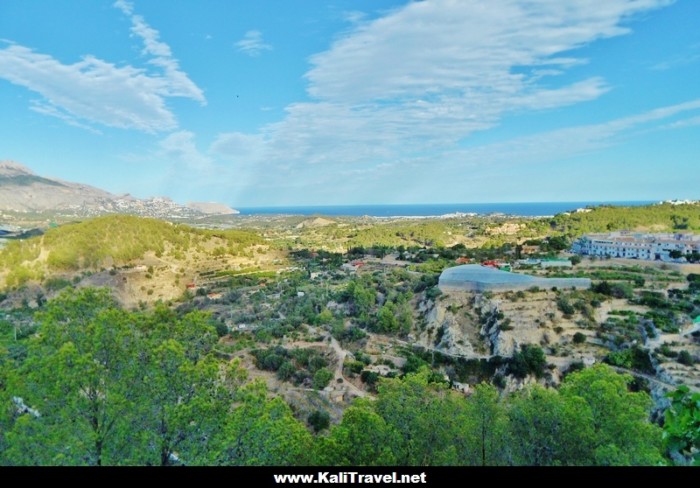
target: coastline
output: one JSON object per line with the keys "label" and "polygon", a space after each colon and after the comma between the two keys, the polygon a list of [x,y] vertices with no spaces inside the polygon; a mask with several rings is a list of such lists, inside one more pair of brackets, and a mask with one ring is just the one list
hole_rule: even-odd
{"label": "coastline", "polygon": [[581,202],[519,202],[432,204],[356,205],[295,206],[283,207],[246,207],[236,206],[240,216],[312,216],[335,217],[369,217],[386,219],[459,218],[463,217],[492,216],[539,218],[547,218],[567,211],[571,212],[581,209],[605,205],[620,206],[643,206],[658,203],[654,201],[635,201],[601,202],[585,201]]}

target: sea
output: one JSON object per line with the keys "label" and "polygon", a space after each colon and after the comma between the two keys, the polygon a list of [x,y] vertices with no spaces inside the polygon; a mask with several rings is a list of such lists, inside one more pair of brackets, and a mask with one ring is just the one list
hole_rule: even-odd
{"label": "sea", "polygon": [[571,211],[581,208],[604,205],[623,206],[641,206],[658,202],[652,201],[633,201],[589,202],[533,202],[511,203],[465,203],[443,204],[403,204],[381,205],[348,205],[326,206],[250,207],[236,207],[242,215],[304,215],[343,216],[400,217],[432,217],[459,214],[491,215],[496,214],[531,217],[546,216],[552,216],[562,212]]}

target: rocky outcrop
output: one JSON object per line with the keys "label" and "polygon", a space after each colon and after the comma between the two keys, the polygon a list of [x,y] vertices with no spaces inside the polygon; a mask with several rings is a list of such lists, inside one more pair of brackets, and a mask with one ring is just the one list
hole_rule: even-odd
{"label": "rocky outcrop", "polygon": [[205,214],[212,215],[228,215],[239,214],[240,212],[227,206],[226,205],[214,202],[188,202],[187,207],[197,210]]}

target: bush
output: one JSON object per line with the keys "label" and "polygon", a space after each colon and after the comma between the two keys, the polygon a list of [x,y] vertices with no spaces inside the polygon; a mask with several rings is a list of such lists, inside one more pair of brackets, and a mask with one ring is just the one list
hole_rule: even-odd
{"label": "bush", "polygon": [[508,318],[498,324],[500,325],[498,326],[501,331],[507,331],[512,330],[515,328],[511,325],[511,320],[512,319]]}
{"label": "bush", "polygon": [[675,351],[670,348],[668,344],[664,343],[657,350],[657,352],[666,357],[672,358],[674,357],[678,357],[679,353]]}
{"label": "bush", "polygon": [[571,363],[564,373],[568,375],[568,374],[585,369],[585,367],[584,363],[580,361],[576,361]]}
{"label": "bush", "polygon": [[312,387],[318,390],[325,388],[329,383],[333,377],[333,373],[327,368],[323,367],[318,370],[313,376]]}
{"label": "bush", "polygon": [[586,335],[580,332],[576,332],[573,337],[573,342],[576,344],[581,344],[586,342]]}
{"label": "bush", "polygon": [[687,350],[683,350],[679,352],[677,361],[681,364],[688,366],[692,366],[696,363],[695,362],[693,358]]}
{"label": "bush", "polygon": [[442,293],[440,289],[436,286],[434,286],[426,291],[426,298],[432,300],[436,299],[438,296],[442,295]]}
{"label": "bush", "polygon": [[371,371],[367,370],[363,370],[361,374],[361,380],[366,384],[369,386],[374,386],[377,382],[379,378],[379,377],[378,373]]}
{"label": "bush", "polygon": [[351,373],[357,374],[361,373],[365,365],[362,362],[358,361],[347,361],[344,363],[344,367],[348,369]]}
{"label": "bush", "polygon": [[633,369],[645,373],[654,374],[655,370],[651,362],[651,358],[647,351],[646,351],[637,346],[630,348],[615,352],[611,352],[606,358],[605,360],[608,364],[629,369]]}
{"label": "bush", "polygon": [[49,278],[45,281],[44,285],[47,290],[52,291],[57,291],[67,287],[71,286],[71,281],[61,278],[53,278]]}
{"label": "bush", "polygon": [[566,297],[560,296],[556,301],[557,306],[559,310],[563,313],[566,318],[570,318],[576,311],[573,305],[572,306]]}
{"label": "bush", "polygon": [[296,369],[293,364],[289,361],[285,361],[279,368],[277,371],[277,377],[282,381],[289,381],[293,377],[296,372]]}
{"label": "bush", "polygon": [[229,330],[225,323],[224,323],[220,321],[215,321],[214,324],[218,337],[222,337],[230,332],[229,331]]}
{"label": "bush", "polygon": [[533,345],[523,345],[520,351],[515,352],[512,357],[509,364],[509,372],[514,376],[518,378],[524,378],[530,374],[534,374],[537,378],[541,378],[544,374],[546,366],[546,358],[544,352],[539,346]]}

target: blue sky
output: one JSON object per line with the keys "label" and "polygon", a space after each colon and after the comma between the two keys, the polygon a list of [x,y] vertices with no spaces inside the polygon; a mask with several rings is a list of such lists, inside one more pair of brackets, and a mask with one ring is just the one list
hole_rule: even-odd
{"label": "blue sky", "polygon": [[700,2],[693,0],[433,0],[418,1],[360,0],[310,1],[128,0],[0,0],[0,158],[21,162],[41,174],[143,197],[161,195],[180,201],[219,201],[235,206],[329,205],[334,204],[642,200],[700,197]]}

